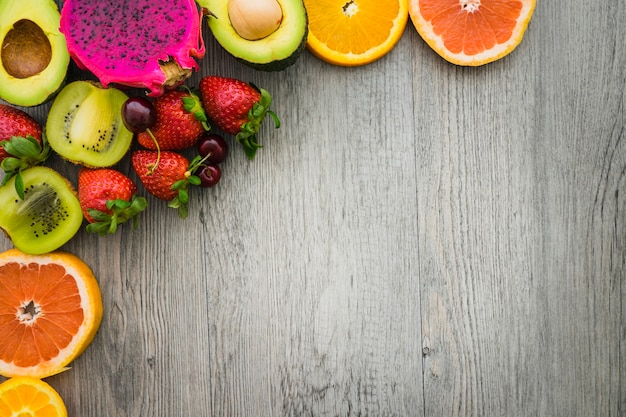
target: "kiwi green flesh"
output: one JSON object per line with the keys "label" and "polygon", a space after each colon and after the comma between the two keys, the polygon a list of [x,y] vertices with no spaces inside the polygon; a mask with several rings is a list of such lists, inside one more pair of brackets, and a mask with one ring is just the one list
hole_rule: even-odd
{"label": "kiwi green flesh", "polygon": [[59,9],[53,0],[20,0],[18,1],[0,1],[0,99],[19,106],[35,106],[46,102],[58,92],[65,82],[70,59],[65,40],[58,30],[60,18]]}
{"label": "kiwi green flesh", "polygon": [[283,19],[277,30],[267,37],[257,40],[248,40],[238,35],[232,26],[228,14],[228,1],[220,0],[196,0],[199,5],[206,8],[210,11],[206,18],[209,27],[214,37],[225,50],[239,61],[255,69],[265,71],[278,71],[283,70],[292,65],[297,61],[305,48],[308,31],[308,18],[303,0],[277,0],[283,11]]}
{"label": "kiwi green flesh", "polygon": [[83,221],[83,217],[79,201],[70,183],[58,173],[47,167],[34,167],[26,170],[21,173],[24,184],[24,200],[20,198],[15,190],[15,176],[6,184],[0,188],[0,227],[11,240],[14,246],[26,253],[35,254],[47,253],[57,249],[70,240],[79,230]]}
{"label": "kiwi green flesh", "polygon": [[62,157],[67,160],[90,167],[106,167],[114,165],[122,159],[131,146],[133,135],[124,125],[121,113],[122,106],[129,97],[120,90],[112,87],[104,88],[99,84],[91,81],[75,81],[66,85],[55,98],[50,109],[46,123],[46,134],[51,148]]}

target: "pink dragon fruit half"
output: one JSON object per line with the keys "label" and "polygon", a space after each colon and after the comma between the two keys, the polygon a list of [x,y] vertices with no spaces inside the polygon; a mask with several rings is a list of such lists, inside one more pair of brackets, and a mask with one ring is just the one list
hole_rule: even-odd
{"label": "pink dragon fruit half", "polygon": [[69,53],[79,68],[92,72],[105,87],[111,84],[137,88],[148,88],[150,97],[161,95],[165,89],[176,87],[184,82],[198,66],[196,59],[201,59],[206,54],[201,32],[203,14],[193,0],[65,0],[61,11],[60,30],[65,36]]}

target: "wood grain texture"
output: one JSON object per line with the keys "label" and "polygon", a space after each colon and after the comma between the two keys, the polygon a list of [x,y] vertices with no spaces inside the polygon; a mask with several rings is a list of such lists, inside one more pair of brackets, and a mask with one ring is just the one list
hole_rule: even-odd
{"label": "wood grain texture", "polygon": [[[63,248],[81,256],[94,268],[103,292],[105,316],[96,339],[68,372],[47,379],[64,397],[71,416],[385,416],[626,416],[626,4],[622,0],[572,1],[564,8],[557,2],[539,1],[523,42],[510,56],[481,68],[462,68],[444,62],[422,41],[410,22],[398,46],[382,60],[360,68],[333,67],[306,53],[293,67],[278,73],[259,73],[233,60],[205,33],[208,51],[201,70],[188,81],[195,86],[202,75],[219,74],[254,82],[272,92],[281,128],[264,125],[260,137],[264,147],[251,163],[234,144],[218,188],[193,192],[186,221],[153,197],[137,231],[124,230],[104,238],[81,232]],[[75,183],[76,167],[55,158],[51,164]],[[49,104],[27,110],[43,123]],[[126,157],[119,167],[135,178]],[[73,69],[73,78],[87,76]],[[12,246],[4,239],[0,250]]]}

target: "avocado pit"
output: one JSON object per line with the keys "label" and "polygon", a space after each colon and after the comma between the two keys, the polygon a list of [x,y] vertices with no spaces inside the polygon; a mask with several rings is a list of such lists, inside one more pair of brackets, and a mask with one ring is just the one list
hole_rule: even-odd
{"label": "avocado pit", "polygon": [[46,69],[52,60],[52,48],[49,40],[45,33],[37,24],[30,20],[23,19],[14,23],[13,28],[8,31],[2,43],[0,59],[6,72],[13,77],[20,79],[24,79],[37,75]]}
{"label": "avocado pit", "polygon": [[280,4],[275,0],[230,0],[228,4],[228,12],[231,25],[238,35],[245,39],[254,41],[262,39],[274,33],[279,27],[283,18],[283,13]]}

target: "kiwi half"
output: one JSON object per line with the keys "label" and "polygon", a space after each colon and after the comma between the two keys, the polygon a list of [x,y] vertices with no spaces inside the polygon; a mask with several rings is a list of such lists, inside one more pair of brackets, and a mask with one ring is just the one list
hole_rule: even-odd
{"label": "kiwi half", "polygon": [[24,200],[18,196],[15,185],[16,175],[0,188],[0,227],[11,240],[15,247],[29,254],[41,254],[50,252],[57,249],[68,241],[77,233],[81,226],[83,217],[79,201],[72,186],[65,178],[55,171],[46,167],[38,166],[21,171],[24,191]]}
{"label": "kiwi half", "polygon": [[124,125],[121,113],[122,106],[129,97],[120,90],[112,87],[104,88],[98,83],[90,81],[75,81],[66,85],[55,98],[49,111],[46,124],[46,135],[51,148],[63,158],[72,162],[90,167],[109,167],[120,161],[128,151],[132,143],[133,135]]}

